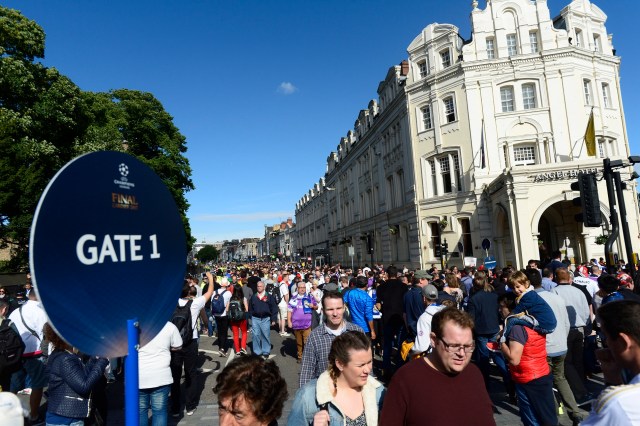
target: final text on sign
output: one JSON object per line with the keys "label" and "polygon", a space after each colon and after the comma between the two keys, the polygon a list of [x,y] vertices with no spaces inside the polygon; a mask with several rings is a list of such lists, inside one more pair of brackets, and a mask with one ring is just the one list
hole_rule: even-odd
{"label": "final text on sign", "polygon": [[[128,235],[116,234],[112,236],[108,234],[103,237],[100,243],[96,235],[90,234],[84,234],[78,240],[76,246],[76,253],[80,262],[86,265],[102,264],[107,260],[114,262],[141,261],[145,258],[142,245],[142,235]],[[159,259],[160,257],[157,246],[157,234],[149,235],[150,249],[149,259]]]}

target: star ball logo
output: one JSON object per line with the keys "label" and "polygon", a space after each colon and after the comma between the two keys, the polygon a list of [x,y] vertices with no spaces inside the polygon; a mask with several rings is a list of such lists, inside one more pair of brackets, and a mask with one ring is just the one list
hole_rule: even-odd
{"label": "star ball logo", "polygon": [[120,175],[119,179],[114,179],[114,184],[118,186],[119,188],[124,189],[131,189],[135,187],[135,183],[129,182],[128,176],[130,171],[128,166],[124,163],[120,163],[118,166],[118,171]]}
{"label": "star ball logo", "polygon": [[128,176],[129,172],[128,166],[124,163],[121,163],[118,168],[120,173],[123,178],[125,178]]}

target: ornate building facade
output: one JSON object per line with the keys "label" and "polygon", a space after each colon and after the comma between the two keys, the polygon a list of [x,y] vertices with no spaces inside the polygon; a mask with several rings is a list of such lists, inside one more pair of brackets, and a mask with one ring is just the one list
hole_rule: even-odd
{"label": "ornate building facade", "polygon": [[[619,78],[620,62],[606,29],[604,12],[588,0],[574,0],[552,19],[545,0],[488,0],[482,10],[474,0],[471,13],[472,36],[466,40],[452,24],[430,24],[408,46],[408,60],[392,68],[378,89],[379,101],[373,101],[360,113],[354,128],[328,158],[326,175],[295,207],[302,248],[326,245],[335,261],[348,262],[350,246],[360,264],[366,260],[423,267],[440,262],[440,244],[446,240],[450,249],[445,262],[462,266],[466,257],[481,260],[489,254],[501,265],[525,266],[529,259],[545,259],[556,249],[573,262],[604,256],[604,246],[595,244],[596,237],[608,233],[610,212],[604,181],[599,183],[603,228],[586,228],[573,217],[580,211],[571,201],[579,194],[569,188],[579,171],[597,172],[602,177],[602,158],[625,159],[630,155]],[[634,182],[623,191],[632,236],[638,235],[638,208]],[[584,140],[585,129],[592,111],[596,137],[596,156],[587,156]],[[613,251],[625,253],[624,244],[619,240]],[[627,180],[632,170],[629,166],[620,170]],[[481,248],[484,240],[491,244],[488,250]]]}

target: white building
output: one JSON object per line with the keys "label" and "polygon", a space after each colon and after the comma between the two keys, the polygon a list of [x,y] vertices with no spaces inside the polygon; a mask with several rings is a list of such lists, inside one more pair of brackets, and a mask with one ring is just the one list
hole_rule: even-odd
{"label": "white building", "polygon": [[[375,230],[374,258],[378,261],[424,267],[439,261],[436,244],[446,239],[449,247],[448,263],[462,265],[464,257],[478,258],[480,263],[487,254],[495,256],[499,265],[525,266],[529,259],[545,259],[555,249],[574,262],[604,256],[604,246],[595,244],[595,237],[608,232],[610,211],[604,182],[599,183],[603,228],[586,228],[573,217],[580,211],[571,202],[579,194],[569,190],[579,171],[596,171],[602,176],[602,158],[625,159],[630,155],[619,81],[620,60],[605,27],[606,15],[588,0],[574,0],[552,20],[545,0],[489,0],[481,10],[475,1],[471,12],[472,34],[468,39],[461,36],[453,24],[429,24],[408,46],[408,73],[398,71],[395,81],[388,76],[378,89],[380,107],[362,117],[368,125],[363,132],[360,120],[329,159],[325,188],[307,195],[296,205],[297,222],[320,203],[328,203],[328,241],[334,243]],[[638,235],[638,210],[634,182],[624,192],[632,237]],[[583,139],[591,111],[593,110],[597,144],[596,157],[588,157]],[[301,227],[302,244],[319,244],[319,240],[303,242],[307,227]],[[346,261],[343,250],[335,250],[336,260]],[[480,247],[485,239],[492,243],[488,253]],[[614,250],[623,255],[625,247],[620,240]],[[628,179],[632,169],[622,168],[623,179]]]}

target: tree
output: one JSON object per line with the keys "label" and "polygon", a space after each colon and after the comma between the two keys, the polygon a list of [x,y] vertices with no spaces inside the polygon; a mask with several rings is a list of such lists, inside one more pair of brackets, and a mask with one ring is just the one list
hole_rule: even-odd
{"label": "tree", "polygon": [[6,268],[13,271],[25,270],[28,263],[28,247],[30,227],[38,200],[46,186],[57,170],[74,156],[73,143],[84,134],[88,122],[85,105],[79,88],[54,68],[47,68],[33,60],[44,56],[44,32],[36,23],[25,18],[19,12],[0,7],[0,199],[0,247],[11,249],[11,258]]}
{"label": "tree", "polygon": [[198,251],[195,257],[202,263],[206,263],[217,260],[220,254],[218,250],[214,246],[210,245],[206,245]]}
{"label": "tree", "polygon": [[11,259],[5,267],[10,271],[22,271],[28,268],[28,247],[31,225],[38,201],[47,184],[62,166],[79,155],[99,150],[127,151],[151,167],[165,183],[172,194],[183,219],[188,247],[194,242],[186,215],[188,205],[184,193],[195,188],[190,178],[191,170],[186,156],[186,139],[173,124],[171,117],[152,94],[122,89],[106,93],[83,92],[69,79],[54,69],[33,61],[44,56],[45,33],[38,24],[26,18],[17,11],[0,6],[0,248],[11,248]]}
{"label": "tree", "polygon": [[154,170],[167,186],[172,194],[182,218],[187,238],[187,250],[196,241],[191,235],[190,226],[186,215],[189,205],[185,196],[186,192],[195,188],[191,179],[191,170],[188,160],[183,154],[187,152],[186,139],[173,123],[173,118],[167,113],[162,105],[151,93],[121,89],[105,93],[85,93],[84,98],[90,110],[91,122],[78,149],[85,149],[87,153],[99,149],[126,150],[127,153],[136,157]]}

